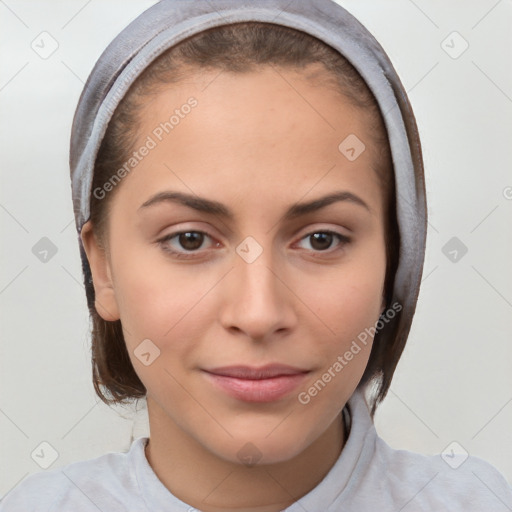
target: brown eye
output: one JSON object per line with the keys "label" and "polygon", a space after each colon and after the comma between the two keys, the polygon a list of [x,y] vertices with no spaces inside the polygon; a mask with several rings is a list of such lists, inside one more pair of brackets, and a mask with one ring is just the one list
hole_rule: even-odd
{"label": "brown eye", "polygon": [[328,249],[331,245],[333,240],[333,235],[330,233],[325,233],[315,233],[310,236],[311,243],[312,247],[316,250],[324,250]]}
{"label": "brown eye", "polygon": [[[191,258],[201,256],[201,249],[205,240],[208,239],[212,240],[212,237],[206,233],[201,231],[194,231],[191,230],[172,233],[157,241],[164,251],[170,253],[173,257],[180,258]],[[218,243],[213,245],[219,245]]]}
{"label": "brown eye", "polygon": [[311,248],[306,248],[307,250],[311,250],[315,252],[324,252],[330,249],[336,239],[338,240],[338,248],[340,248],[351,241],[349,238],[339,233],[332,231],[318,231],[316,232],[310,233],[305,236],[300,240],[308,240]]}
{"label": "brown eye", "polygon": [[177,235],[177,239],[180,246],[188,251],[192,251],[196,250],[200,248],[204,240],[204,234],[200,232],[191,231],[187,232],[184,232]]}

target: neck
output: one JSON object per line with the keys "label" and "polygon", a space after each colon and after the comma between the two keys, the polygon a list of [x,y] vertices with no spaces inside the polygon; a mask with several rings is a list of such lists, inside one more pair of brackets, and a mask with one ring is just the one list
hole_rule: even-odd
{"label": "neck", "polygon": [[343,415],[340,413],[323,434],[299,454],[291,459],[274,464],[247,466],[220,458],[207,449],[183,430],[152,400],[148,396],[148,408],[151,430],[150,440],[146,447],[146,458],[158,478],[171,493],[182,501],[204,512],[222,512],[228,509],[234,512],[278,512],[291,505],[318,485],[336,462],[346,441],[344,434]]}

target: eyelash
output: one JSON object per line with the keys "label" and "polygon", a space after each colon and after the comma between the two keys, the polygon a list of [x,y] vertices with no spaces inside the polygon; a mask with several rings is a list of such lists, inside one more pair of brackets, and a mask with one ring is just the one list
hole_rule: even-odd
{"label": "eyelash", "polygon": [[[200,250],[185,252],[185,253],[169,248],[168,242],[179,235],[187,233],[197,233],[205,235],[210,238],[213,238],[206,232],[198,230],[184,230],[172,233],[160,239],[157,242],[164,251],[179,259],[188,259],[197,258],[196,254]],[[339,247],[333,250],[327,249],[323,251],[317,251],[313,250],[312,252],[320,254],[325,253],[331,254],[332,253],[342,249],[343,247],[351,242],[350,238],[335,231],[329,230],[317,230],[309,233],[300,239],[301,241],[313,235],[318,233],[334,235],[340,242]]]}

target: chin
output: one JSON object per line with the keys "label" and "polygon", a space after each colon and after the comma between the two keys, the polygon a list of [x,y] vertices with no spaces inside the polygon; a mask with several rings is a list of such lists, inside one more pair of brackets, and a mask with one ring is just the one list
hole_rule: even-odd
{"label": "chin", "polygon": [[297,456],[305,450],[309,444],[300,435],[290,435],[289,430],[284,430],[280,434],[274,433],[269,436],[267,431],[258,436],[254,435],[240,436],[220,444],[207,445],[206,448],[217,456],[231,463],[239,464],[250,467],[257,465],[263,465],[276,464],[288,461]]}

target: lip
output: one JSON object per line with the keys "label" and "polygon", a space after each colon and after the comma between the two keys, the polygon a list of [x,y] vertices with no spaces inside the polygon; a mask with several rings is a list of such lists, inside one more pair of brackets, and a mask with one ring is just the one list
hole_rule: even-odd
{"label": "lip", "polygon": [[230,366],[203,370],[208,380],[216,387],[233,397],[246,402],[272,402],[284,397],[296,389],[310,371],[290,366],[279,364],[271,364],[261,367],[239,366]]}

